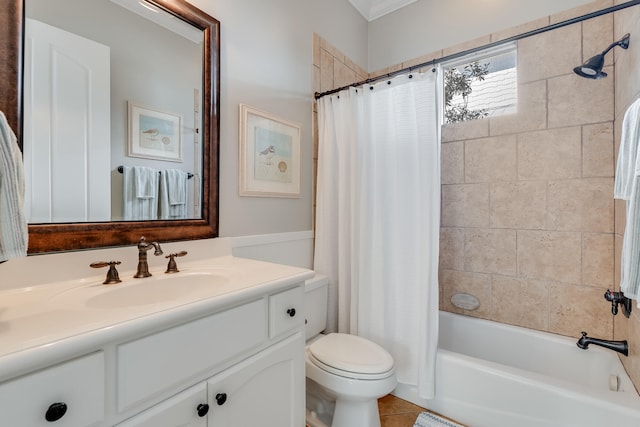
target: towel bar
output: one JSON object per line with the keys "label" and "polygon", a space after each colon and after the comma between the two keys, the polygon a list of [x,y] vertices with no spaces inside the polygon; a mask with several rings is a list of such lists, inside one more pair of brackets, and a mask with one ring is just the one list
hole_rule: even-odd
{"label": "towel bar", "polygon": [[[124,167],[122,166],[118,166],[117,170],[119,173],[123,173]],[[194,176],[192,173],[187,173],[187,178],[190,179]]]}

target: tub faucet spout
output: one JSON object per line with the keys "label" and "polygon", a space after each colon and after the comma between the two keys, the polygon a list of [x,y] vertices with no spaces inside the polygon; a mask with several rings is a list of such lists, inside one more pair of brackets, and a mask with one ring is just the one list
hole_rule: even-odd
{"label": "tub faucet spout", "polygon": [[576,343],[579,348],[586,350],[590,344],[594,344],[620,353],[624,355],[624,356],[628,356],[628,344],[626,340],[619,341],[605,340],[596,338],[588,337],[586,332],[583,331],[581,337]]}

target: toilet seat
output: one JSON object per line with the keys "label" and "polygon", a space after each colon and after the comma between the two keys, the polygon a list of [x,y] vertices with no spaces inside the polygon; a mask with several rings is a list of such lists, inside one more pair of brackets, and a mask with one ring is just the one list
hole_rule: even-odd
{"label": "toilet seat", "polygon": [[394,373],[393,358],[384,348],[364,338],[353,335],[337,333],[332,333],[315,341],[308,346],[308,352],[310,361],[320,368],[328,372],[339,376],[356,379],[371,380],[386,378]]}

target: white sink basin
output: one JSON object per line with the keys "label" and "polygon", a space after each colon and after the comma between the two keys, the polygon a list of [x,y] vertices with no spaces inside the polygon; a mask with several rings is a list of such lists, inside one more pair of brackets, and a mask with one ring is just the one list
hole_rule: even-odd
{"label": "white sink basin", "polygon": [[145,278],[128,280],[120,284],[110,285],[105,285],[100,293],[87,299],[85,305],[91,308],[111,309],[115,308],[156,304],[171,301],[196,298],[200,295],[206,296],[213,287],[228,283],[228,278],[218,274],[202,272],[182,272],[169,275],[161,275]]}

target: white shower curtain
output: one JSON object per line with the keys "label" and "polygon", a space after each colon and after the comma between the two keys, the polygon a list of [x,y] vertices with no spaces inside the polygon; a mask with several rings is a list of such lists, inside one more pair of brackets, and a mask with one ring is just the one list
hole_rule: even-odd
{"label": "white shower curtain", "polygon": [[338,314],[330,317],[329,328],[335,330],[335,317],[339,331],[367,337],[385,347],[394,357],[399,383],[417,387],[419,397],[429,399],[434,397],[438,322],[438,262],[440,202],[440,129],[439,71],[397,77],[371,87],[344,90],[337,95],[322,97],[318,103],[319,142],[314,270],[328,275],[337,289],[330,294],[330,300],[338,299]]}

